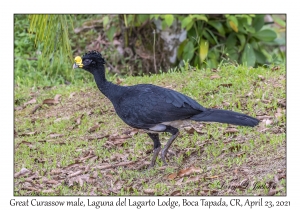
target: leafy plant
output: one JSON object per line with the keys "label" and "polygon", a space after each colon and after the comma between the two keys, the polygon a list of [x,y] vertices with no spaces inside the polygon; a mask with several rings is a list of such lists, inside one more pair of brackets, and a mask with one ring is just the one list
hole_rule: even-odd
{"label": "leafy plant", "polygon": [[262,65],[275,60],[268,59],[269,50],[267,50],[266,45],[273,43],[275,44],[275,39],[278,37],[276,33],[264,20],[265,15],[248,15],[245,14],[241,15],[189,15],[186,17],[178,16],[178,18],[181,22],[181,26],[187,31],[187,39],[183,42],[181,44],[178,51],[178,59],[190,60],[193,65],[206,66],[213,68],[217,67],[219,62],[225,59],[231,62],[236,62],[250,66]]}

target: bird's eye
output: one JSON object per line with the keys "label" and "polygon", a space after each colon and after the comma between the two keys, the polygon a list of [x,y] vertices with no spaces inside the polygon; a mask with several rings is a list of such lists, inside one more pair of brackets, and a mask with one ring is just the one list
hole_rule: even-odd
{"label": "bird's eye", "polygon": [[87,59],[86,58],[83,62],[84,65],[89,65],[91,62],[91,60]]}

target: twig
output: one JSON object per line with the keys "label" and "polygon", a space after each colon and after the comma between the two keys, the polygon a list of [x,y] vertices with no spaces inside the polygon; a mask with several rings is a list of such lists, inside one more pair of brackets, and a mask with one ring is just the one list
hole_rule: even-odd
{"label": "twig", "polygon": [[156,32],[155,34],[155,29],[153,30],[154,38],[153,49],[154,57],[153,55],[154,59],[154,67],[156,74],[157,72],[156,64],[155,51],[155,36]]}
{"label": "twig", "polygon": [[101,170],[112,168],[116,168],[116,167],[129,165],[134,163],[138,161],[130,161],[128,162],[123,162],[112,165],[97,166],[96,168],[100,169]]}

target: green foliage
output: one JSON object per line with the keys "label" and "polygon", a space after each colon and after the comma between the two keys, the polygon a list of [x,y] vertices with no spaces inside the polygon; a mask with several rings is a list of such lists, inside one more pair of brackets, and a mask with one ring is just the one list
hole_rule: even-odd
{"label": "green foliage", "polygon": [[[28,15],[14,15],[14,72],[15,84],[19,86],[25,85],[26,86],[47,86],[66,83],[84,79],[83,73],[81,72],[74,74],[72,67],[72,62],[68,56],[72,51],[65,48],[60,48],[60,42],[57,42],[56,47],[57,49],[51,52],[50,48],[46,49],[44,48],[50,43],[37,41],[38,33],[35,33],[33,28],[31,28]],[[48,36],[47,41],[51,40],[49,29],[44,29],[47,33]],[[55,45],[49,44],[53,47]]]}
{"label": "green foliage", "polygon": [[[181,27],[187,30],[188,34],[186,39],[189,40],[182,43],[178,51],[178,59],[189,59],[192,65],[205,67],[216,68],[219,62],[225,59],[230,62],[236,62],[250,66],[264,65],[271,62],[275,63],[282,62],[285,56],[282,56],[277,59],[267,56],[274,50],[266,47],[267,44],[276,44],[277,33],[264,22],[264,15],[189,15],[185,17],[178,15],[177,17],[181,22]],[[283,26],[284,21],[277,17]],[[190,50],[193,49],[192,52],[187,50],[180,50],[181,48]]]}
{"label": "green foliage", "polygon": [[[71,68],[74,54],[80,54],[85,51],[95,48],[95,42],[108,59],[109,67],[126,74],[146,74],[166,71],[171,67],[166,62],[168,54],[163,52],[164,48],[162,40],[154,33],[155,26],[152,21],[160,19],[162,30],[170,28],[175,24],[187,31],[187,39],[180,44],[177,51],[177,64],[183,60],[188,61],[190,65],[201,68],[217,68],[221,64],[226,62],[244,64],[248,66],[255,66],[269,64],[276,64],[284,62],[285,54],[279,46],[285,46],[285,18],[280,15],[271,15],[277,27],[265,22],[265,15],[215,15],[193,14],[189,15],[169,14],[125,14],[122,15],[15,15],[14,45],[15,53],[15,79],[17,85],[40,85],[61,84],[67,81],[72,82],[80,80],[91,80],[89,76],[84,75],[80,72],[75,74]],[[121,57],[115,46],[116,38],[125,53]]]}
{"label": "green foliage", "polygon": [[35,33],[35,44],[43,43],[43,54],[47,57],[53,56],[57,51],[57,50],[61,50],[64,55],[69,56],[70,60],[73,60],[73,56],[71,50],[69,35],[69,27],[72,26],[72,15],[48,15],[50,14],[40,15],[29,15],[30,23],[29,33]]}

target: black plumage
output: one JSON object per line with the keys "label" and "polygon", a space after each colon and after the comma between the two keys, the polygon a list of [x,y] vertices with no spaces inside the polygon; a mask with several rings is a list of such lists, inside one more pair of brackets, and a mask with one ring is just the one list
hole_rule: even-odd
{"label": "black plumage", "polygon": [[168,132],[173,134],[164,147],[161,153],[162,160],[166,165],[165,157],[171,144],[175,140],[179,133],[178,127],[174,126],[175,122],[187,120],[227,123],[245,126],[254,126],[258,124],[259,120],[244,114],[226,110],[204,108],[198,102],[187,96],[173,90],[149,84],[142,84],[131,86],[120,86],[107,81],[105,77],[105,70],[104,66],[105,62],[100,53],[96,51],[92,51],[85,54],[82,58],[78,56],[75,59],[74,68],[82,68],[92,73],[99,89],[112,103],[118,116],[127,124],[132,127],[148,131],[148,135],[154,141],[154,154],[150,166],[154,166],[157,157],[161,149],[158,132]]}

